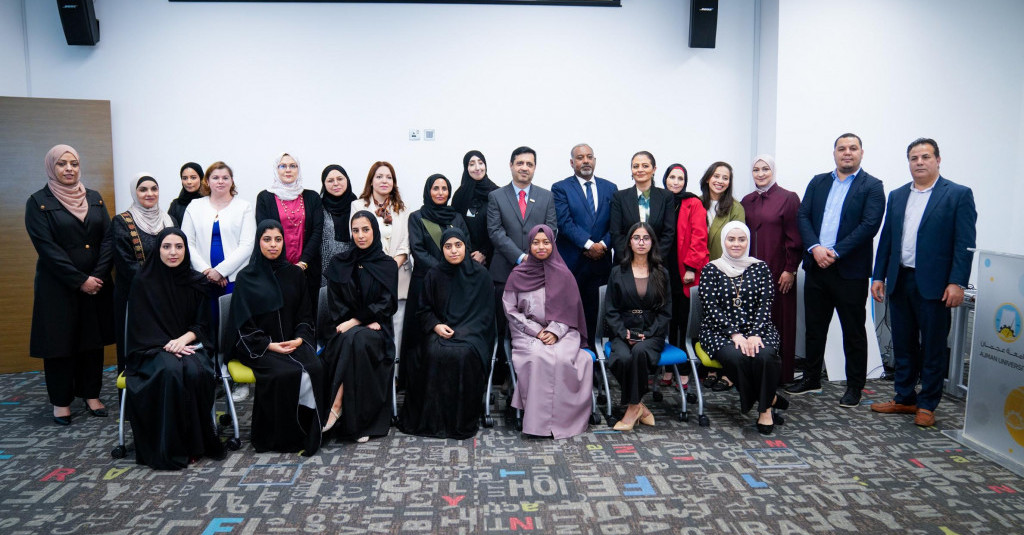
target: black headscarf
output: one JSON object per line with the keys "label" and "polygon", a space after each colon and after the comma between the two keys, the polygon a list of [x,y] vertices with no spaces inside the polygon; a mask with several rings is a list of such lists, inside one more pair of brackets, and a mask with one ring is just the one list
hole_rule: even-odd
{"label": "black headscarf", "polygon": [[432,187],[436,180],[443,179],[448,188],[449,195],[448,200],[451,200],[452,191],[450,182],[443,174],[434,174],[428,177],[424,187],[423,198],[423,204],[420,212],[422,217],[441,226],[445,226],[450,225],[456,214],[455,209],[447,204],[439,205],[435,203],[430,193]]}
{"label": "black headscarf", "polygon": [[283,295],[275,273],[278,269],[291,264],[287,261],[285,247],[283,241],[280,255],[273,261],[263,255],[260,245],[261,239],[267,230],[276,229],[284,235],[282,225],[276,220],[266,219],[259,223],[256,233],[255,245],[248,264],[237,275],[231,301],[228,330],[229,336],[235,335],[240,327],[248,320],[258,315],[278,310],[284,305]]}
{"label": "black headscarf", "polygon": [[361,210],[352,216],[353,223],[357,218],[365,218],[369,220],[373,233],[373,241],[367,249],[361,249],[356,245],[343,252],[337,254],[331,259],[327,275],[332,282],[345,283],[352,279],[353,272],[359,265],[366,272],[385,286],[394,295],[398,295],[397,287],[398,267],[394,259],[386,254],[383,250],[379,226],[375,215],[367,210]]}
{"label": "black headscarf", "polygon": [[481,152],[476,150],[471,150],[464,155],[463,162],[463,171],[459,189],[452,195],[452,206],[455,212],[464,215],[473,204],[474,199],[479,200],[481,204],[486,204],[488,193],[499,188],[485,173],[483,178],[479,181],[474,180],[469,174],[468,169],[469,160],[474,156],[478,156],[486,166],[486,160]]}
{"label": "black headscarf", "polygon": [[[351,205],[357,198],[352,189],[348,174],[342,166],[336,164],[332,164],[325,167],[321,176],[322,187],[320,192],[324,209],[331,215],[334,225],[334,240],[344,242],[351,241],[350,230],[348,224]],[[327,192],[325,184],[327,176],[333,170],[339,171],[346,182],[346,190],[340,197],[332,195]]]}
{"label": "black headscarf", "polygon": [[[199,188],[193,192],[189,192],[183,187],[182,187],[176,200],[183,208],[183,209],[189,205],[192,200],[202,197],[202,195]],[[179,178],[185,169],[191,169],[195,171],[201,179],[204,175],[204,171],[198,163],[192,162],[186,162],[180,169],[179,174]]]}
{"label": "black headscarf", "polygon": [[672,170],[677,168],[682,170],[686,178],[683,190],[674,194],[674,206],[677,213],[682,202],[682,201],[691,198],[698,198],[698,196],[693,193],[686,191],[689,175],[687,170],[681,163],[674,163],[667,168],[663,176],[663,186],[667,191],[667,179]]}
{"label": "black headscarf", "polygon": [[[147,259],[139,273],[134,277],[128,303],[128,316],[131,327],[127,331],[125,352],[129,354],[135,351],[164,347],[168,341],[182,336],[193,323],[197,314],[197,306],[201,304],[205,296],[199,294],[205,293],[211,288],[204,275],[192,269],[189,255],[187,238],[181,230],[168,226],[157,235],[157,252]],[[184,244],[184,258],[177,267],[171,268],[160,259],[159,251],[162,243],[170,235],[180,236]]]}
{"label": "black headscarf", "polygon": [[[444,244],[454,237],[465,245],[466,254],[462,262],[458,264],[449,263],[446,256],[436,268],[450,277],[448,300],[445,306],[445,316],[447,323],[455,332],[455,338],[470,344],[484,362],[485,368],[489,365],[489,359],[495,335],[493,286],[488,269],[470,258],[468,239],[464,232],[455,226],[444,231],[441,238],[442,250]],[[440,342],[443,346],[447,341],[442,338]]]}

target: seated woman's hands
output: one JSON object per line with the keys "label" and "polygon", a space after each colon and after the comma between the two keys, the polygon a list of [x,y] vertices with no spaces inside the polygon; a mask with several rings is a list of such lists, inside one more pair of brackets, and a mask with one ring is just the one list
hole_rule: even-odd
{"label": "seated woman's hands", "polygon": [[191,355],[195,353],[195,349],[189,346],[195,339],[195,335],[189,332],[180,337],[169,341],[163,348],[167,352],[171,353],[180,358],[187,355]]}
{"label": "seated woman's hands", "polygon": [[451,339],[454,334],[454,330],[447,325],[443,324],[436,324],[433,330],[436,334],[442,338],[447,339]]}
{"label": "seated woman's hands", "polygon": [[291,353],[300,346],[303,342],[301,338],[298,338],[280,343],[273,342],[268,345],[268,350],[287,355]]}
{"label": "seated woman's hands", "polygon": [[540,340],[546,345],[552,345],[557,342],[558,338],[556,335],[548,331],[541,331],[536,337]]}
{"label": "seated woman's hands", "polygon": [[630,346],[632,346],[646,339],[645,334],[641,332],[637,332],[626,329],[626,340]]}
{"label": "seated woman's hands", "polygon": [[356,318],[352,318],[340,324],[336,327],[336,332],[341,333],[347,332],[350,329],[355,326],[360,325],[360,323]]}
{"label": "seated woman's hands", "polygon": [[765,346],[761,338],[756,335],[745,337],[739,333],[734,333],[731,338],[735,348],[740,350],[745,356],[754,357],[759,350]]}

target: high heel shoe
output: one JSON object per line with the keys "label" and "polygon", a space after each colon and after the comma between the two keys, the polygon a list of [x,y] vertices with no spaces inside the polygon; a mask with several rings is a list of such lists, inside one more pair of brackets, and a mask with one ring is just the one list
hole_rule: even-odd
{"label": "high heel shoe", "polygon": [[641,411],[640,416],[638,420],[640,424],[651,426],[655,426],[655,421],[654,417],[652,413],[645,405],[641,404]]}
{"label": "high heel shoe", "polygon": [[102,407],[98,409],[94,409],[90,408],[87,402],[85,402],[85,406],[87,410],[92,416],[97,417],[106,417],[110,414],[106,407]]}
{"label": "high heel shoe", "polygon": [[361,436],[363,437],[359,437],[356,441],[358,443],[364,443],[368,442],[370,437],[368,436]]}
{"label": "high heel shoe", "polygon": [[53,421],[58,425],[65,426],[69,426],[71,423],[71,414],[64,416],[53,416]]}
{"label": "high heel shoe", "polygon": [[627,421],[627,417],[624,415],[623,419],[619,420],[613,427],[614,430],[622,432],[628,432],[632,431],[634,427],[640,418],[642,414],[642,410],[637,411],[637,415],[633,417],[631,421]]}
{"label": "high heel shoe", "polygon": [[773,431],[776,425],[782,426],[785,422],[785,418],[773,410],[772,409],[771,415],[772,413],[773,424],[765,424],[757,423],[756,426],[760,434],[765,435],[770,435]]}
{"label": "high heel shoe", "polygon": [[327,423],[322,429],[322,433],[328,432],[337,422],[340,419],[341,413],[332,408],[330,411],[330,415],[328,419]]}

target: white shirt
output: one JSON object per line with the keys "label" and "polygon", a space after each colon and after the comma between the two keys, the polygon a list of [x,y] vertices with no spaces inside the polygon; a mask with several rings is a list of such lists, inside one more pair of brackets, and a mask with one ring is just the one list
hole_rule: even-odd
{"label": "white shirt", "polygon": [[935,184],[938,180],[925,190],[919,190],[912,182],[903,220],[903,232],[901,248],[901,265],[905,267],[916,268],[916,244],[919,227],[926,207]]}
{"label": "white shirt", "polygon": [[[212,205],[208,196],[194,200],[189,204],[183,217],[181,229],[186,236],[193,269],[201,272],[211,267],[230,281],[234,281],[238,272],[246,266],[252,253],[255,242],[256,225],[254,212],[250,203],[235,196],[228,205],[218,212]],[[216,266],[210,266],[210,251],[214,221],[218,221],[224,256],[224,260]]]}

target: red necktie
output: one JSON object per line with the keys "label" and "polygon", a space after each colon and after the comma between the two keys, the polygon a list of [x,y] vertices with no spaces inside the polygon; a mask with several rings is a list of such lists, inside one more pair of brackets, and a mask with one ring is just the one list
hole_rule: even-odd
{"label": "red necktie", "polygon": [[527,207],[526,200],[526,194],[524,189],[519,192],[519,200],[518,202],[521,215],[525,220],[526,205]]}

